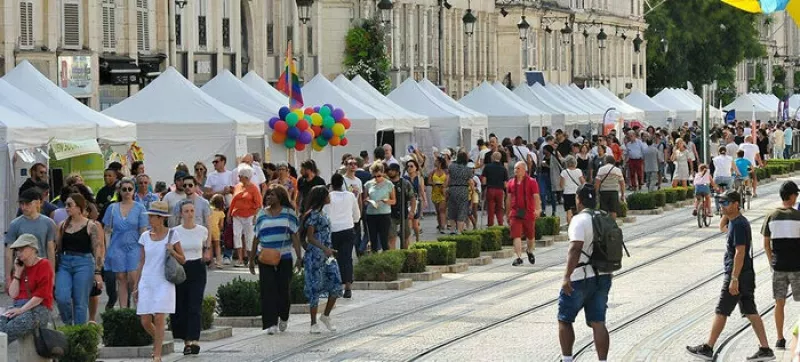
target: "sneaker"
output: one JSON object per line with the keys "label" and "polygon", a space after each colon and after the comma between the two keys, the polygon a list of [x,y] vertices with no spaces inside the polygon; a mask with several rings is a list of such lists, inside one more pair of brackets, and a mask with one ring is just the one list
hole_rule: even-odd
{"label": "sneaker", "polygon": [[517,258],[512,264],[512,266],[519,266],[523,264],[523,262],[521,258]]}
{"label": "sneaker", "polygon": [[535,265],[535,257],[533,253],[529,252],[528,251],[527,255],[529,263],[533,265],[534,263]]}
{"label": "sneaker", "polygon": [[231,259],[227,257],[226,256],[223,260],[223,264],[226,265],[231,265]]}
{"label": "sneaker", "polygon": [[328,316],[322,315],[319,319],[326,327],[329,331],[334,332],[338,329],[337,328],[332,322],[330,316]]}
{"label": "sneaker", "polygon": [[713,357],[713,348],[706,344],[696,346],[686,346],[686,350],[688,354],[700,359],[707,361],[711,361]]}
{"label": "sneaker", "polygon": [[785,338],[780,338],[782,339],[777,340],[776,345],[775,344],[776,349],[785,349],[786,347],[786,342]]}
{"label": "sneaker", "polygon": [[310,327],[310,333],[313,334],[320,334],[321,332],[319,325],[320,324],[312,324]]}
{"label": "sneaker", "polygon": [[350,290],[345,290],[343,294],[343,298],[347,298],[348,299],[352,297],[352,291]]}
{"label": "sneaker", "polygon": [[273,335],[277,333],[278,329],[278,327],[274,325],[267,329],[267,333],[270,335]]}
{"label": "sneaker", "polygon": [[746,361],[771,361],[775,360],[775,356],[773,352],[770,348],[766,347],[767,348],[761,347],[755,354],[751,356],[746,358]]}
{"label": "sneaker", "polygon": [[279,322],[278,327],[280,332],[284,332],[287,330],[288,324],[288,320],[285,320],[279,319]]}

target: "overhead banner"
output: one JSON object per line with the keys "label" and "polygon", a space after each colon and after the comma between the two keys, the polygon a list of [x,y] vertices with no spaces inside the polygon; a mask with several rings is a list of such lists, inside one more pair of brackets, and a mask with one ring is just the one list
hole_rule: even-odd
{"label": "overhead banner", "polygon": [[96,140],[92,139],[80,141],[70,141],[54,140],[49,144],[51,152],[56,160],[62,160],[75,157],[92,154],[97,154],[102,155],[102,152]]}

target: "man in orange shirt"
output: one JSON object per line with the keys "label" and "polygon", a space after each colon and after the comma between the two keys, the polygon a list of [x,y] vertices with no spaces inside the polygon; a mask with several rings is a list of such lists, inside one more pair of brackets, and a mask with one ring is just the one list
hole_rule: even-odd
{"label": "man in orange shirt", "polygon": [[[229,209],[229,215],[232,219],[233,229],[233,238],[234,248],[237,252],[238,260],[234,266],[243,268],[245,251],[249,252],[248,246],[254,237],[254,226],[253,219],[258,210],[262,205],[261,193],[258,186],[251,182],[253,174],[253,168],[245,164],[241,164],[237,169],[238,173],[239,183],[234,187],[233,196]],[[244,235],[245,243],[241,242]]]}

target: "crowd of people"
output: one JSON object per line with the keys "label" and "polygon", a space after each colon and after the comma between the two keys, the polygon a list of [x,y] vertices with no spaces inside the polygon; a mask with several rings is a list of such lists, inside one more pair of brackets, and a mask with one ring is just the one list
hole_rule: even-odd
{"label": "crowd of people", "polygon": [[[104,186],[94,193],[79,175],[69,175],[57,197],[50,198],[47,165],[36,163],[19,192],[19,216],[10,224],[6,237],[6,276],[10,294],[19,302],[0,319],[0,330],[24,330],[56,304],[64,324],[94,323],[100,294],[107,293],[106,309],[135,307],[145,329],[155,338],[154,357],[158,359],[167,314],[175,337],[185,340],[184,354],[199,354],[200,312],[208,271],[230,267],[248,267],[252,274],[258,272],[262,298],[262,327],[270,334],[286,331],[289,314],[289,282],[295,269],[305,269],[305,293],[312,309],[310,331],[318,334],[317,309],[321,295],[328,298],[320,320],[330,332],[337,329],[329,315],[338,297],[352,298],[353,257],[409,246],[423,236],[420,220],[431,204],[439,234],[458,234],[467,229],[509,224],[516,257],[511,265],[535,264],[535,220],[542,215],[555,215],[560,204],[571,227],[581,209],[598,207],[614,217],[628,193],[658,189],[664,184],[681,185],[693,184],[698,195],[708,195],[713,187],[730,185],[733,177],[748,178],[766,159],[790,157],[794,122],[738,122],[709,129],[709,164],[702,163],[705,143],[697,123],[673,129],[635,126],[601,136],[545,129],[541,138],[526,140],[521,137],[500,139],[492,134],[471,148],[434,148],[427,155],[413,145],[403,157],[395,158],[391,144],[343,156],[336,173],[323,179],[314,160],[304,160],[297,169],[287,162],[263,163],[256,154],[243,155],[231,169],[225,155],[214,155],[210,171],[203,162],[195,162],[192,171],[185,162],[176,165],[172,183],[151,180],[142,161],[134,162],[128,171],[115,161],[104,171]],[[164,262],[168,256],[180,261],[187,275],[186,281],[175,286],[164,278]],[[587,201],[586,186],[590,185],[594,199]],[[19,280],[32,283],[27,291],[20,287]],[[756,179],[752,178],[753,197],[757,195]],[[54,293],[46,290],[47,283],[56,285]],[[9,333],[10,341],[21,334]]]}

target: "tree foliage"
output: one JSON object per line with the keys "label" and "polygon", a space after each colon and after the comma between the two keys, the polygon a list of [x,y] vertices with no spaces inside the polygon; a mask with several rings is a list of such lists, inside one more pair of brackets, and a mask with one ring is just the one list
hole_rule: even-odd
{"label": "tree foliage", "polygon": [[773,65],[773,77],[772,94],[773,94],[780,99],[784,99],[787,94],[785,87],[786,77],[786,72],[783,67],[778,65]]}
{"label": "tree foliage", "polygon": [[720,90],[734,87],[734,69],[743,59],[759,58],[766,54],[764,48],[759,42],[759,33],[756,27],[758,16],[744,12],[724,4],[718,0],[683,0],[679,1],[667,1],[650,12],[646,17],[649,27],[645,35],[647,43],[648,89],[651,95],[666,87],[685,87],[688,80],[695,85],[708,84],[717,79]]}
{"label": "tree foliage", "polygon": [[347,33],[344,63],[346,77],[352,78],[359,74],[376,89],[384,94],[388,94],[391,84],[389,76],[390,61],[387,56],[386,45],[386,34],[383,26],[375,19],[359,19]]}

